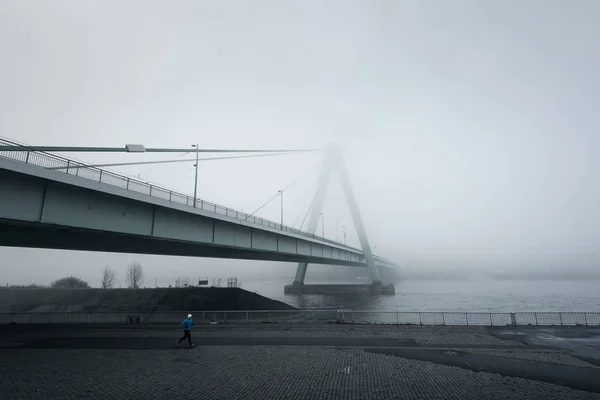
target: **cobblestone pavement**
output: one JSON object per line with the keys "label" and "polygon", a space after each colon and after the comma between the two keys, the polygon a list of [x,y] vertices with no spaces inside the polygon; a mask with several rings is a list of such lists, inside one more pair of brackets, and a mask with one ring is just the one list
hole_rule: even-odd
{"label": "cobblestone pavement", "polygon": [[[388,326],[310,325],[306,326],[273,324],[265,326],[248,325],[238,326],[219,325],[215,326],[196,326],[193,333],[197,337],[319,337],[336,338],[385,339],[412,340],[416,343],[427,345],[433,344],[480,345],[491,345],[524,346],[521,342],[499,338],[489,335],[485,327],[447,326],[412,326],[408,325]],[[94,330],[82,325],[81,329],[73,328],[65,329],[35,329],[31,331],[25,330],[25,335],[35,335],[50,337],[57,335],[63,337],[71,335],[76,336],[86,335],[93,336],[100,334],[104,336],[108,335],[137,337],[141,332],[150,337],[164,337],[167,331],[178,331],[178,326],[173,328],[161,326],[147,330],[141,329],[108,329]]]}
{"label": "cobblestone pavement", "polygon": [[600,369],[600,366],[595,365],[577,358],[558,350],[547,350],[513,349],[466,349],[458,349],[456,350],[464,351],[475,354],[482,354],[494,356],[525,360],[537,361],[554,363],[580,367],[593,368]]}
{"label": "cobblestone pavement", "polygon": [[341,326],[336,327],[308,328],[291,326],[283,329],[266,329],[250,331],[244,330],[216,331],[204,330],[200,333],[207,336],[216,335],[220,336],[227,335],[235,335],[242,331],[245,336],[268,337],[296,337],[300,336],[309,337],[338,337],[384,339],[409,339],[421,344],[468,344],[489,345],[500,345],[505,344],[515,346],[522,345],[519,342],[504,340],[488,335],[484,327],[421,326],[380,326],[376,327],[362,326],[345,327]]}
{"label": "cobblestone pavement", "polygon": [[47,349],[40,350],[0,349],[0,391],[2,399],[171,399],[182,398],[217,399],[473,399],[600,399],[600,394],[576,390],[553,384],[480,372],[476,373],[465,369],[386,355],[369,353],[359,348],[339,349],[310,347],[260,346],[247,347],[235,346],[199,346],[193,349],[147,350],[81,350]]}
{"label": "cobblestone pavement", "polygon": [[[146,327],[24,326],[0,327],[0,399],[171,399],[176,398],[219,399],[525,399],[600,399],[600,369],[568,350],[538,346],[519,339],[519,335],[497,337],[482,327],[415,326],[276,325],[197,326],[193,333],[197,347],[193,349],[176,349],[172,343],[181,333],[177,327]],[[570,330],[574,334],[587,334],[592,331]]]}

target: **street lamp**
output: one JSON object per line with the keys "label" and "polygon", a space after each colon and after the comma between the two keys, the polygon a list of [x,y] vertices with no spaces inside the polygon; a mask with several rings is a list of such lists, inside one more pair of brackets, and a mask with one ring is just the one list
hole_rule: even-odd
{"label": "street lamp", "polygon": [[344,240],[344,245],[346,245],[346,227],[342,225],[343,230],[344,230],[343,234]]}
{"label": "street lamp", "polygon": [[322,230],[322,236],[324,239],[324,222],[323,215],[324,214],[320,213],[321,220]]}
{"label": "street lamp", "polygon": [[281,210],[281,215],[280,220],[281,228],[283,231],[283,214],[284,210],[283,199],[283,190],[279,190],[278,192],[279,192],[281,203],[280,212]]}
{"label": "street lamp", "polygon": [[196,163],[194,164],[195,170],[195,175],[194,194],[194,202],[193,207],[196,207],[197,197],[197,192],[198,172],[198,153],[199,147],[197,143],[196,145],[192,145],[192,147],[196,149]]}

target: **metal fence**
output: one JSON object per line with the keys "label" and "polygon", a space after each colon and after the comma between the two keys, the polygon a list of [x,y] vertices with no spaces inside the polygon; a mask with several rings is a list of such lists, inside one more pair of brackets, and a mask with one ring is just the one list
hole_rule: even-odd
{"label": "metal fence", "polygon": [[[360,250],[298,229],[265,219],[250,215],[246,213],[197,198],[194,206],[194,197],[137,179],[98,168],[54,154],[27,150],[28,146],[0,138],[0,157],[6,158],[49,169],[70,175],[88,179],[113,186],[158,198],[205,211],[233,218],[255,224],[307,237],[338,246],[356,252],[360,252]],[[19,151],[2,150],[2,146],[20,146],[25,150]]]}
{"label": "metal fence", "polygon": [[199,324],[230,323],[250,324],[255,323],[337,323],[360,324],[417,325],[495,326],[600,326],[600,312],[520,312],[516,313],[452,312],[412,312],[333,310],[294,310],[288,311],[274,310],[241,311],[159,311],[151,313],[143,312],[93,312],[89,313],[79,312],[51,313],[0,313],[0,324],[176,324],[181,322],[189,312],[194,315],[194,321]]}

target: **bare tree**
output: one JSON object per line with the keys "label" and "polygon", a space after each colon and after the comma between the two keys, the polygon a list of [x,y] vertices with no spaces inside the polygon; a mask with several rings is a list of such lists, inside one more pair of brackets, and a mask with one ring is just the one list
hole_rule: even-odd
{"label": "bare tree", "polygon": [[102,273],[102,280],[101,285],[102,289],[104,289],[113,288],[115,284],[116,280],[116,272],[112,269],[107,266],[106,265]]}
{"label": "bare tree", "polygon": [[130,263],[127,269],[126,274],[125,280],[129,288],[137,289],[140,288],[143,283],[144,277],[144,272],[142,267],[140,263],[136,261]]}

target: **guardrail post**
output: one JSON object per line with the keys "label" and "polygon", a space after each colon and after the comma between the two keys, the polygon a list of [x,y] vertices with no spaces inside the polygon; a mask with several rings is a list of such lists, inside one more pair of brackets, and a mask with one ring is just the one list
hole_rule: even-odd
{"label": "guardrail post", "polygon": [[205,313],[203,310],[202,315],[202,324],[204,324],[205,320]]}
{"label": "guardrail post", "polygon": [[584,312],[584,318],[586,327],[588,325],[587,320],[587,313]]}
{"label": "guardrail post", "polygon": [[246,323],[248,323],[249,315],[248,311],[246,311],[245,316]]}
{"label": "guardrail post", "polygon": [[99,181],[100,182],[101,182],[103,170],[100,170]]}
{"label": "guardrail post", "polygon": [[561,327],[563,325],[562,316],[561,314],[563,314],[559,312],[559,318]]}
{"label": "guardrail post", "polygon": [[28,163],[30,154],[30,151],[27,151],[26,155],[26,159],[25,162]]}
{"label": "guardrail post", "polygon": [[490,326],[493,326],[492,314],[490,311],[489,315],[490,319]]}
{"label": "guardrail post", "polygon": [[129,189],[130,178],[127,178],[126,185],[126,189]]}
{"label": "guardrail post", "polygon": [[[510,313],[511,319],[511,324],[512,326],[516,326],[517,325],[516,320],[516,318],[515,313]],[[537,324],[537,317],[536,319],[536,326]]]}
{"label": "guardrail post", "polygon": [[419,324],[422,325],[422,321],[421,312],[417,313],[419,314]]}
{"label": "guardrail post", "polygon": [[537,327],[538,324],[537,313],[534,313],[535,320],[536,324]]}
{"label": "guardrail post", "polygon": [[468,327],[469,324],[468,315],[469,314],[465,312],[466,323]]}
{"label": "guardrail post", "polygon": [[399,314],[400,313],[396,312],[396,318],[397,316],[396,320],[396,324],[399,325]]}
{"label": "guardrail post", "polygon": [[67,160],[67,164],[66,171],[67,175],[69,172],[70,160]]}
{"label": "guardrail post", "polygon": [[200,200],[200,207],[199,208],[203,209],[203,200]]}
{"label": "guardrail post", "polygon": [[149,189],[149,193],[150,197],[152,194],[152,190],[153,186],[151,184]]}
{"label": "guardrail post", "polygon": [[169,201],[173,200],[172,199],[172,191],[169,191]]}
{"label": "guardrail post", "polygon": [[442,312],[443,325],[445,325],[445,314],[446,313]]}

